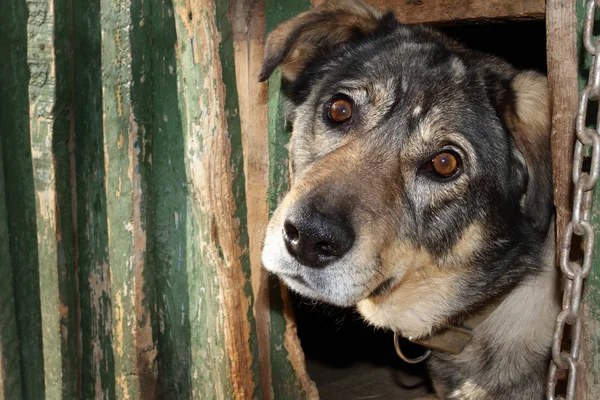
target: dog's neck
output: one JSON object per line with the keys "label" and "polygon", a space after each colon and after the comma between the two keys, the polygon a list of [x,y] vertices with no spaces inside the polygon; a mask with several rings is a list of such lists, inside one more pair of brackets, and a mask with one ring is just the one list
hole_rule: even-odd
{"label": "dog's neck", "polygon": [[542,259],[544,270],[539,274],[526,279],[511,291],[506,296],[473,331],[472,339],[459,354],[449,354],[434,352],[430,365],[436,390],[447,398],[470,399],[505,398],[497,394],[504,390],[514,390],[515,385],[523,386],[524,393],[531,394],[530,398],[539,398],[544,393],[543,384],[549,358],[551,340],[555,319],[559,309],[559,293],[558,270],[554,264],[554,226],[546,241]]}

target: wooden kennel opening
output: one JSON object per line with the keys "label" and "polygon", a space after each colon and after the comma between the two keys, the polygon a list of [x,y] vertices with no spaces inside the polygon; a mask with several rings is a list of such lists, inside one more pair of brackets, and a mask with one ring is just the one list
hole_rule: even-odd
{"label": "wooden kennel opening", "polygon": [[[287,144],[289,129],[282,116],[279,74],[275,73],[267,83],[256,82],[266,34],[279,23],[311,7],[310,1],[240,0],[13,0],[2,3],[0,15],[0,200],[0,399],[317,399],[317,389],[307,373],[294,315],[294,305],[285,289],[266,275],[260,264],[260,246],[269,215],[288,186]],[[375,5],[394,9],[403,22],[441,25],[472,24],[546,24],[548,70],[553,102],[553,154],[559,231],[570,218],[570,166],[579,77],[582,81],[590,60],[578,64],[584,1],[557,0],[458,0],[372,0]],[[593,399],[599,388],[600,303],[597,260],[586,286],[584,351],[580,370],[579,399]],[[600,222],[594,213],[591,219],[597,228]]]}

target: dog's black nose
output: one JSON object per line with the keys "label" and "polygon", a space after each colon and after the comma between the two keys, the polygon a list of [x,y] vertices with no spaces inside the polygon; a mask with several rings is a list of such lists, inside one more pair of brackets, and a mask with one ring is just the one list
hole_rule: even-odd
{"label": "dog's black nose", "polygon": [[322,267],[341,257],[350,250],[356,237],[351,227],[342,217],[322,214],[314,210],[304,209],[292,211],[284,223],[283,236],[285,244],[289,253],[302,264],[311,267]]}

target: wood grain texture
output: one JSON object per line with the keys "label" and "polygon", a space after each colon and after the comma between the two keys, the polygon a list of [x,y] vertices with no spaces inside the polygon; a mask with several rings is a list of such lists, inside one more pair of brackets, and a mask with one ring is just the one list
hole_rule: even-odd
{"label": "wood grain texture", "polygon": [[193,398],[241,399],[262,398],[259,382],[254,320],[252,309],[253,295],[250,280],[242,150],[231,25],[227,17],[229,1],[202,2],[174,1],[173,13],[178,40],[176,51],[177,64],[168,66],[169,73],[177,73],[179,108],[181,112],[184,163],[187,182],[186,225],[186,267],[189,278],[189,314],[182,317],[189,319],[191,351],[191,390]]}
{"label": "wood grain texture", "polygon": [[[547,15],[547,53],[548,79],[552,108],[552,132],[551,141],[553,161],[554,199],[557,216],[556,222],[557,228],[557,238],[561,237],[562,231],[571,217],[572,191],[572,165],[575,136],[575,123],[578,99],[576,25],[575,5],[572,1],[564,0],[549,0]],[[561,250],[557,247],[557,252]]]}
{"label": "wood grain texture", "polygon": [[[513,20],[544,19],[545,11],[545,0],[490,0],[486,1],[474,0],[457,0],[453,1],[443,0],[366,0],[366,1],[383,9],[392,10],[400,21],[404,23],[424,23],[441,24],[472,21],[477,22],[483,22],[491,20]],[[312,0],[313,4],[320,4],[324,0]]]}
{"label": "wood grain texture", "polygon": [[[28,28],[29,20],[28,7],[25,0],[18,0],[3,4],[3,10],[0,14],[0,46],[3,56],[3,61],[0,65],[0,141],[2,141],[5,199],[7,214],[8,241],[13,275],[14,304],[19,342],[18,352],[22,367],[28,366],[27,374],[21,374],[22,393],[23,399],[34,400],[45,398],[44,381],[42,329],[42,320],[40,302],[40,292],[36,216],[36,200],[32,162],[29,113],[30,113],[29,95],[30,73],[28,63]],[[11,370],[6,372],[12,374],[17,373]]]}
{"label": "wood grain texture", "polygon": [[84,3],[72,1],[71,44],[73,63],[73,94],[72,129],[69,141],[69,151],[75,156],[72,166],[74,175],[73,184],[75,192],[71,205],[76,211],[73,221],[75,242],[78,249],[76,261],[80,303],[81,367],[81,394],[83,398],[111,399],[116,397],[114,372],[115,366],[113,349],[112,324],[111,281],[109,265],[108,227],[103,121],[102,46],[100,18],[100,0],[91,0]]}
{"label": "wood grain texture", "polygon": [[140,79],[148,65],[144,62],[149,41],[145,39],[148,30],[142,22],[145,10],[142,2],[127,0],[117,0],[113,2],[101,2],[102,60],[102,82],[103,88],[102,107],[104,160],[108,226],[108,247],[112,308],[112,331],[116,393],[117,398],[156,398],[158,376],[157,359],[157,345],[154,331],[158,328],[153,310],[156,299],[153,266],[148,260],[147,207],[149,203],[149,191],[146,190],[150,155],[147,136],[151,134],[149,123],[151,109],[148,104],[151,99],[150,93],[144,88],[150,84]]}
{"label": "wood grain texture", "polygon": [[246,187],[247,227],[249,239],[249,252],[253,293],[255,298],[254,309],[256,324],[256,336],[259,352],[259,360],[260,381],[263,398],[270,400],[274,398],[271,375],[270,350],[270,320],[268,275],[261,262],[261,251],[269,216],[267,201],[269,160],[268,154],[267,123],[267,84],[257,81],[264,53],[265,31],[265,0],[251,1],[237,0],[232,3],[230,18],[232,25],[237,88],[240,111],[240,118]]}
{"label": "wood grain texture", "polygon": [[62,239],[62,229],[58,204],[54,147],[55,134],[54,125],[57,96],[56,89],[56,69],[54,33],[54,3],[50,1],[27,1],[29,15],[28,26],[27,60],[30,73],[29,88],[29,127],[35,198],[37,240],[38,250],[39,282],[45,396],[48,398],[73,397],[77,396],[77,354],[73,352],[63,351],[63,345],[67,345],[69,332],[65,329],[61,329],[61,322],[68,322],[71,314],[75,319],[75,310],[69,311],[69,304],[61,301],[62,294],[66,300],[73,297],[61,292],[60,278],[71,274],[72,271],[63,271],[67,266],[61,262],[58,254]]}
{"label": "wood grain texture", "polygon": [[13,285],[13,275],[9,244],[8,218],[5,199],[7,194],[5,190],[2,149],[2,143],[0,140],[0,274],[1,278],[0,283],[0,400],[22,399],[21,382],[21,361],[19,351],[19,340],[15,306],[15,295]]}

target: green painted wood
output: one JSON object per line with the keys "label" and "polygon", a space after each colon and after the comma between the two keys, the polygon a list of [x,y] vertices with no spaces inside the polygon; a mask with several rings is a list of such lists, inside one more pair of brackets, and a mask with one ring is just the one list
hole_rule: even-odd
{"label": "green painted wood", "polygon": [[149,146],[151,106],[150,82],[141,78],[150,65],[145,60],[149,31],[144,25],[144,5],[130,0],[101,2],[102,60],[102,98],[103,134],[108,230],[108,245],[112,308],[112,333],[116,390],[116,398],[155,398],[157,382],[156,345],[155,339],[156,319],[152,318],[155,299],[153,266],[148,259],[147,210],[149,195],[146,182],[151,173],[148,161],[151,154]]}
{"label": "green painted wood", "polygon": [[72,172],[75,195],[73,207],[76,211],[73,225],[76,233],[74,238],[77,248],[76,267],[80,304],[80,318],[81,396],[85,399],[115,399],[114,359],[112,333],[112,310],[108,247],[108,236],[105,164],[103,130],[101,52],[100,0],[73,0],[72,5],[72,34],[71,45],[73,57],[73,105],[72,130],[69,140],[72,157]]}
{"label": "green painted wood", "polygon": [[[207,2],[124,0],[14,0],[0,12],[0,50],[6,59],[0,65],[0,268],[3,278],[0,288],[0,398],[20,399],[115,399],[262,399],[249,251],[243,151],[229,0]],[[297,364],[288,353],[289,340],[296,334],[290,327],[285,295],[275,290],[271,341],[275,398],[306,398],[308,391]],[[271,206],[286,188],[286,180],[274,177],[287,164],[285,135],[280,137],[284,146],[273,152]],[[282,20],[298,12],[297,5],[283,6],[276,15]],[[282,123],[279,99],[272,120]]]}
{"label": "green painted wood", "polygon": [[[64,84],[57,92],[57,66],[61,67],[61,72],[68,72],[63,60],[69,54],[59,53],[57,58],[55,43],[64,44],[64,36],[59,36],[55,30],[55,6],[53,2],[28,1],[27,58],[30,73],[29,86],[29,116],[31,151],[35,197],[41,319],[45,394],[47,398],[77,397],[77,371],[76,330],[68,331],[76,326],[68,322],[76,317],[76,309],[71,307],[74,303],[74,292],[68,284],[72,275],[72,271],[64,258],[71,248],[71,243],[62,241],[62,224],[57,187],[57,164],[64,160],[57,160],[56,149],[66,149],[66,143],[57,141],[68,137],[68,126],[62,120],[55,124],[55,111],[69,104],[71,97]],[[68,201],[64,204],[67,218],[64,225],[69,233],[69,187],[63,185],[61,195]],[[68,171],[63,168],[58,176],[69,177]],[[63,7],[57,10],[64,13],[69,11]],[[66,151],[62,151],[60,156],[67,156]],[[69,34],[63,30],[62,35]]]}
{"label": "green painted wood", "polygon": [[[157,255],[165,282],[185,286],[184,291],[176,292],[167,285],[162,287],[161,321],[177,327],[176,331],[190,348],[189,360],[171,353],[169,362],[189,366],[189,378],[179,376],[186,396],[194,398],[241,399],[262,397],[259,389],[256,340],[251,337],[255,329],[252,313],[253,298],[249,280],[244,190],[239,121],[230,27],[227,18],[228,3],[174,1],[172,10],[167,2],[160,15],[160,22],[152,24],[169,30],[174,23],[177,40],[174,57],[167,47],[158,61],[162,67],[154,75],[170,96],[177,87],[177,111],[173,122],[168,114],[162,114],[163,123],[156,124],[156,152],[160,143],[169,143],[171,154],[166,148],[155,154],[155,172],[157,192],[157,238],[167,238],[168,232],[173,230],[166,221],[176,221],[174,241],[179,242],[168,254]],[[164,201],[170,194],[160,193],[164,178],[174,179],[170,186],[184,179],[187,184],[184,188],[186,202],[175,209]],[[177,86],[167,86],[173,80],[169,75],[177,76]],[[162,115],[155,109],[156,121]]]}
{"label": "green painted wood", "polygon": [[[301,349],[290,349],[286,336],[291,335],[295,337],[295,331],[291,332],[288,319],[293,318],[289,305],[289,298],[286,291],[277,280],[271,277],[269,298],[271,311],[270,316],[270,359],[272,367],[272,385],[276,399],[305,399],[317,397],[316,389],[306,376],[306,371],[300,369],[305,367],[297,359],[304,356],[293,353],[301,353]],[[283,101],[281,90],[281,76],[278,69],[269,79],[268,96],[268,129],[269,175],[269,187],[267,195],[270,213],[274,211],[282,197],[289,189],[289,166],[288,149],[291,132],[291,125],[284,120]],[[267,33],[274,29],[280,23],[310,8],[310,2],[305,0],[292,3],[284,3],[276,1],[266,0],[266,27]]]}
{"label": "green painted wood", "polygon": [[[53,31],[54,104],[53,115],[53,134],[51,148],[46,151],[52,154],[55,179],[54,185],[56,205],[56,224],[55,229],[56,251],[56,266],[58,274],[59,310],[62,369],[62,398],[78,398],[80,390],[80,372],[81,367],[80,338],[78,334],[79,320],[79,304],[77,271],[75,267],[76,248],[74,239],[74,187],[72,183],[71,162],[74,156],[70,150],[72,146],[70,139],[72,129],[73,85],[73,61],[71,53],[71,0],[54,0],[48,2],[53,9],[54,24]],[[45,50],[47,44],[43,44]]]}
{"label": "green painted wood", "polygon": [[28,36],[28,14],[27,5],[24,0],[15,0],[3,4],[0,16],[0,50],[4,60],[0,65],[0,137],[3,154],[4,182],[6,197],[7,223],[9,238],[9,248],[13,269],[13,277],[14,301],[20,347],[22,392],[23,398],[34,400],[44,398],[44,374],[39,285],[38,250],[37,239],[35,193],[30,141],[29,100],[29,85],[30,77],[27,48]]}
{"label": "green painted wood", "polygon": [[[161,380],[162,398],[169,399],[188,399],[192,397],[191,380],[191,335],[189,315],[190,311],[187,266],[188,258],[187,254],[188,199],[187,181],[184,162],[183,123],[179,107],[176,51],[177,37],[171,2],[165,2],[151,8],[152,48],[150,53],[152,66],[151,75],[154,102],[153,107],[153,163],[155,222],[155,232],[154,239],[157,285],[157,305],[160,328],[158,332],[159,354],[159,375]],[[208,308],[202,308],[202,315],[208,314]],[[188,43],[184,41],[182,47]]]}
{"label": "green painted wood", "polygon": [[15,310],[15,295],[13,285],[13,276],[9,245],[9,233],[7,223],[8,218],[5,199],[6,197],[4,172],[3,168],[2,141],[0,141],[0,274],[1,278],[0,283],[0,400],[22,399],[21,382],[21,362],[19,350],[19,341]]}

